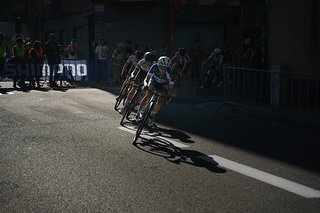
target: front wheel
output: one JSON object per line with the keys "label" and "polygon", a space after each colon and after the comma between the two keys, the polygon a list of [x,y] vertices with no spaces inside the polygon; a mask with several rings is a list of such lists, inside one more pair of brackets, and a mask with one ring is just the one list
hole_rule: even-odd
{"label": "front wheel", "polygon": [[151,104],[149,104],[146,110],[143,115],[141,120],[136,131],[135,137],[134,138],[133,143],[135,143],[139,137],[141,133],[143,128],[146,124],[150,116],[151,112],[154,107],[154,102],[151,102]]}

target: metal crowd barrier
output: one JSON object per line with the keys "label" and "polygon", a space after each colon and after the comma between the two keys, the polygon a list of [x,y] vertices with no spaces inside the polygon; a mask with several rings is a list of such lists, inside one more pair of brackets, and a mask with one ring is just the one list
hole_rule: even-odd
{"label": "metal crowd barrier", "polygon": [[227,104],[236,105],[256,110],[261,110],[272,113],[275,120],[277,120],[282,117],[306,117],[306,113],[314,113],[308,117],[311,117],[316,120],[320,120],[320,74],[294,73],[290,73],[286,70],[279,67],[273,67],[269,70],[243,68],[239,67],[230,67],[225,67],[223,75],[224,76],[223,91],[223,103],[216,109],[219,110],[222,105]]}

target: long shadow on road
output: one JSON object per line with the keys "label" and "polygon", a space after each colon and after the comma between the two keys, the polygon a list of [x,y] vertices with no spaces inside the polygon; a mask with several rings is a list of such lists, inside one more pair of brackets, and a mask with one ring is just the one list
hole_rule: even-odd
{"label": "long shadow on road", "polygon": [[211,111],[207,111],[197,108],[193,105],[179,104],[172,104],[162,111],[157,121],[158,123],[189,133],[195,134],[221,143],[226,144],[275,159],[314,171],[320,172],[320,133],[319,129],[313,128],[308,128],[307,126],[295,125],[284,122],[278,122],[276,125],[272,126],[270,120],[260,119],[249,117],[242,117],[226,113],[222,113]]}
{"label": "long shadow on road", "polygon": [[199,151],[191,150],[181,149],[175,146],[171,143],[162,139],[155,138],[153,139],[143,139],[142,142],[134,143],[134,146],[143,151],[165,159],[168,161],[177,165],[186,164],[198,167],[202,167],[207,169],[212,172],[217,173],[224,173],[227,171],[219,166],[218,163],[213,160],[209,162],[199,157],[200,156],[207,156]]}
{"label": "long shadow on road", "polygon": [[[297,125],[279,121],[276,125],[271,125],[271,119],[257,118],[248,116],[240,117],[230,114],[204,110],[193,106],[210,99],[214,100],[216,97],[196,97],[192,88],[184,91],[179,91],[178,96],[182,97],[180,100],[174,101],[162,110],[157,122],[173,129],[177,129],[181,130],[179,134],[174,136],[174,138],[183,138],[180,142],[191,143],[195,142],[185,133],[190,133],[216,141],[220,143],[226,144],[291,164],[314,171],[320,172],[320,156],[319,152],[320,148],[320,128],[309,128],[305,125]],[[87,82],[85,86],[100,89],[116,95],[119,91],[119,87],[109,87],[103,84],[93,85]],[[163,129],[163,134],[176,134],[167,129]]]}

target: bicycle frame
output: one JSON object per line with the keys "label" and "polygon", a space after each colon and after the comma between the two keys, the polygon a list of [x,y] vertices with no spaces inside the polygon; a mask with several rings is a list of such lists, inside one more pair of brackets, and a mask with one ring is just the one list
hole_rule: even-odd
{"label": "bicycle frame", "polygon": [[139,103],[140,103],[141,99],[141,95],[143,94],[142,83],[138,85],[137,84],[137,88],[124,114],[123,115],[123,116],[120,122],[120,125],[123,125],[123,122],[125,118],[129,120],[129,116],[130,114]]}
{"label": "bicycle frame", "polygon": [[158,99],[160,95],[159,93],[151,91],[153,94],[151,98],[149,103],[148,104],[144,113],[137,129],[136,132],[133,142],[134,143],[136,142],[139,137],[141,133],[143,128],[147,122],[149,118],[151,113],[153,110]]}

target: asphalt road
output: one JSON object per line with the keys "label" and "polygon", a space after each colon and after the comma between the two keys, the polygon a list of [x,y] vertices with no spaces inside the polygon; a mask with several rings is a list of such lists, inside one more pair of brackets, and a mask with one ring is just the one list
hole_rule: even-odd
{"label": "asphalt road", "polygon": [[[320,212],[320,199],[317,195],[320,189],[319,148],[319,130],[312,128],[284,123],[273,126],[265,120],[205,110],[201,106],[203,102],[176,101],[164,108],[157,120],[158,128],[151,132],[145,132],[136,145],[132,145],[134,125],[127,123],[122,128],[119,124],[120,116],[113,108],[116,89],[78,88],[54,90],[43,90],[20,91],[3,88],[0,89],[0,212],[291,212]],[[299,192],[306,191],[307,195],[311,189],[316,198],[308,198]],[[283,179],[274,178],[279,185],[268,182],[270,174]],[[261,172],[265,180],[257,178]],[[287,188],[282,186],[290,181]]]}

